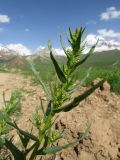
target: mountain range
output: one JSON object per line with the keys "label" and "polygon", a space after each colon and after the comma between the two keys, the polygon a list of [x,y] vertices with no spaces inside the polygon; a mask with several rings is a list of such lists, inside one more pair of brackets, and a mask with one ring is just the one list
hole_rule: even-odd
{"label": "mountain range", "polygon": [[[24,67],[27,63],[27,59],[33,59],[33,60],[38,62],[39,64],[39,61],[44,63],[46,62],[50,62],[50,60],[49,51],[47,47],[39,47],[34,54],[29,55],[25,55],[21,56],[19,52],[14,51],[5,47],[4,46],[1,50],[0,48],[0,65],[6,65],[10,67],[16,67],[20,68]],[[114,49],[116,50],[111,50],[107,51],[97,52],[90,56],[88,60],[86,61],[84,65],[87,66],[101,66],[99,67],[114,65],[119,65],[120,67],[120,50]],[[54,49],[53,47],[53,52],[59,62],[64,63],[66,61],[66,57],[62,54],[60,52],[62,51],[59,49]],[[85,55],[85,54],[81,56],[84,57]]]}

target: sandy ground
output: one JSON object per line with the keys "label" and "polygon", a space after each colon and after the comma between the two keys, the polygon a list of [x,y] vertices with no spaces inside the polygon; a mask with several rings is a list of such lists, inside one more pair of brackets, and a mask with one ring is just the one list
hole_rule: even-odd
{"label": "sandy ground", "polygon": [[[78,135],[84,131],[86,127],[86,124],[91,123],[91,128],[89,137],[84,140],[76,146],[67,150],[58,153],[56,160],[117,160],[120,156],[120,96],[114,94],[110,92],[109,88],[104,90],[97,89],[92,95],[79,105],[78,107],[67,113],[61,113],[59,118],[56,123],[56,129],[63,129],[67,136],[58,143],[60,144],[64,144],[78,137]],[[4,90],[6,95],[6,99],[9,99],[12,91],[15,88],[19,88],[22,92],[22,103],[21,101],[22,109],[22,114],[19,120],[19,126],[24,129],[28,130],[32,128],[32,124],[29,122],[32,117],[32,113],[34,113],[36,105],[39,103],[39,96],[44,96],[44,93],[40,86],[34,85],[30,79],[17,74],[4,73],[0,73],[0,107],[4,106],[3,105],[3,99],[2,94]],[[80,94],[82,91],[77,91],[76,95]],[[17,141],[17,136],[15,136],[15,141]]]}

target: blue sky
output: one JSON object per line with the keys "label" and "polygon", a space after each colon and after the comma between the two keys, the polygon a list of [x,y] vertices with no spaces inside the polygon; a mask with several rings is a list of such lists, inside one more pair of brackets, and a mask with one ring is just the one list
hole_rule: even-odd
{"label": "blue sky", "polygon": [[[0,43],[3,44],[18,44],[18,43],[22,44],[33,51],[40,45],[45,46],[47,43],[48,39],[50,39],[53,45],[53,47],[58,48],[60,47],[58,31],[58,28],[60,28],[65,40],[65,36],[66,28],[69,26],[73,29],[81,26],[86,27],[86,37],[89,33],[97,36],[99,33],[100,35],[107,33],[111,30],[115,33],[118,35],[112,37],[115,41],[120,42],[120,34],[119,36],[120,30],[120,0],[0,0],[0,15],[6,15],[9,20],[5,22],[1,20],[2,16],[0,19]],[[97,31],[105,29],[102,33]],[[113,15],[109,12],[114,12]],[[105,36],[109,39],[111,37]],[[110,10],[107,8],[111,8]]]}

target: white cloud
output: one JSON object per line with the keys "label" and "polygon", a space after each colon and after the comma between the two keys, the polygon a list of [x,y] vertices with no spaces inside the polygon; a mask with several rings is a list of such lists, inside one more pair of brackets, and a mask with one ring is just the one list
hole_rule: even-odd
{"label": "white cloud", "polygon": [[30,55],[31,53],[31,52],[27,47],[22,44],[18,43],[19,44],[9,44],[5,46],[7,48],[14,51],[19,54],[22,55]]}
{"label": "white cloud", "polygon": [[100,42],[101,41],[104,41],[105,40],[104,37],[100,36],[101,35],[90,34],[88,35],[87,36],[85,40],[86,41],[86,45],[91,47],[93,45],[97,42],[98,38]]}
{"label": "white cloud", "polygon": [[43,46],[41,45],[37,47],[34,52],[35,54],[40,52],[41,54],[41,52],[44,53],[48,53],[48,51],[49,51],[47,46]]}
{"label": "white cloud", "polygon": [[99,38],[99,41],[95,49],[95,51],[101,52],[102,51],[106,51],[116,49],[120,50],[120,41],[118,41],[114,39],[109,39],[111,40],[106,39],[106,37],[104,37],[101,35],[90,34],[88,35],[87,36],[85,40],[86,42],[86,47],[84,52],[87,53],[88,53],[89,49],[90,51],[91,46],[95,44]]}
{"label": "white cloud", "polygon": [[60,48],[53,48],[53,53],[54,51],[56,55],[60,55],[61,56],[65,55],[64,51]]}
{"label": "white cloud", "polygon": [[[41,45],[38,47],[37,48],[35,51],[35,53],[40,53],[49,54],[50,52],[47,46],[41,46]],[[59,56],[65,55],[64,51],[60,48],[52,48],[53,53],[56,55],[61,55]]]}
{"label": "white cloud", "polygon": [[101,20],[105,20],[106,21],[112,19],[116,19],[120,18],[120,10],[117,10],[116,7],[112,6],[112,7],[107,8],[105,12],[101,13],[100,18]]}
{"label": "white cloud", "polygon": [[120,38],[120,32],[115,32],[115,31],[110,29],[110,30],[105,29],[101,29],[97,31],[98,33],[104,37],[113,38]]}
{"label": "white cloud", "polygon": [[31,30],[27,28],[26,27],[25,32],[29,32]]}
{"label": "white cloud", "polygon": [[10,17],[7,15],[0,14],[0,23],[9,23],[10,21]]}
{"label": "white cloud", "polygon": [[45,46],[41,46],[40,44],[39,48],[38,46],[35,52],[41,50],[45,49],[47,47]]}

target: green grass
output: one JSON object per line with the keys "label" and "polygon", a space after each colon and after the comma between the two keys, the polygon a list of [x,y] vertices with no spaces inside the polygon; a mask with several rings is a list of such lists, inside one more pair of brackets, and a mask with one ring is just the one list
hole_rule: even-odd
{"label": "green grass", "polygon": [[[88,78],[87,79],[85,84],[88,86],[92,84],[90,83],[95,79],[99,77],[99,78],[103,78],[107,80],[111,87],[111,91],[116,93],[119,94],[120,94],[120,72],[119,68],[115,67],[111,68],[112,69],[104,68],[95,68],[94,66],[90,72],[90,74]],[[76,72],[76,77],[78,80],[82,79],[85,75],[87,71],[87,68],[81,68],[77,71]]]}
{"label": "green grass", "polygon": [[111,67],[110,68],[115,66],[120,67],[120,51],[118,50],[113,50],[111,51],[104,51],[100,53],[95,53],[89,57],[89,58],[84,64],[84,66],[90,67],[89,66],[100,68],[107,68]]}

